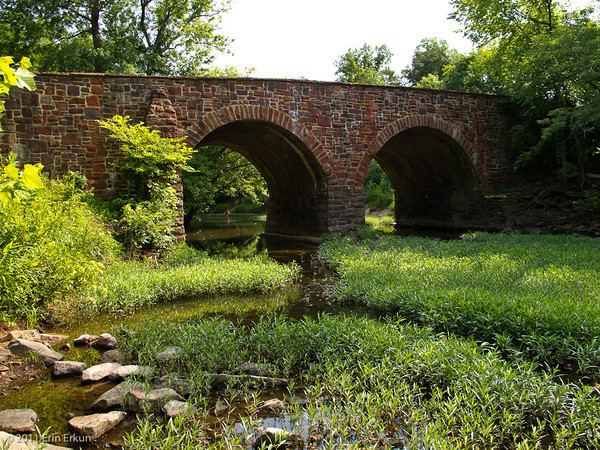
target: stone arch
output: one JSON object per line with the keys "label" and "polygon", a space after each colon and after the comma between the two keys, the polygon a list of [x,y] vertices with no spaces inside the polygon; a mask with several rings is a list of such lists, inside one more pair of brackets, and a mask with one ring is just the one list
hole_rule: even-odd
{"label": "stone arch", "polygon": [[[406,115],[387,124],[385,128],[379,132],[374,140],[363,155],[352,179],[359,187],[364,183],[370,162],[386,143],[395,136],[409,129],[422,127],[435,129],[447,135],[457,142],[469,156],[476,170],[479,166],[479,153],[473,143],[465,137],[460,128],[440,118],[434,116],[416,115]],[[479,177],[483,174],[478,173]]]}
{"label": "stone arch", "polygon": [[409,115],[394,121],[387,125],[377,136],[363,156],[354,176],[354,181],[360,190],[364,184],[369,165],[373,159],[377,160],[390,180],[393,187],[396,201],[395,213],[397,227],[463,227],[478,210],[482,202],[480,177],[476,170],[478,155],[476,147],[466,138],[459,127],[436,117],[430,116]]}
{"label": "stone arch", "polygon": [[204,115],[197,123],[192,124],[191,128],[185,131],[190,146],[195,147],[208,135],[215,130],[232,122],[247,120],[256,120],[274,124],[286,130],[303,142],[320,164],[321,169],[328,179],[335,175],[331,156],[327,150],[309,129],[300,124],[287,114],[278,110],[266,106],[250,105],[236,105],[222,108]]}
{"label": "stone arch", "polygon": [[318,236],[328,229],[328,183],[334,172],[330,156],[319,141],[309,130],[284,113],[264,106],[242,105],[227,107],[207,114],[187,132],[188,142],[191,146],[217,145],[229,148],[243,155],[261,172],[269,187],[269,201],[267,205],[267,219],[266,230],[268,234],[295,236]]}

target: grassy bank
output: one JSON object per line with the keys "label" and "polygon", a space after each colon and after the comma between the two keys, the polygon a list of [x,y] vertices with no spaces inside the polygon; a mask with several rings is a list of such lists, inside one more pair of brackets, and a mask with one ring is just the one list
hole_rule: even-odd
{"label": "grassy bank", "polygon": [[334,236],[330,237],[322,248],[322,255],[334,264],[341,277],[332,292],[339,301],[356,301],[397,312],[414,323],[430,326],[437,330],[475,337],[479,341],[493,343],[513,357],[527,357],[549,367],[559,366],[568,371],[577,370],[579,374],[598,376],[600,363],[600,240],[573,236],[544,236],[473,233],[455,241],[387,236],[368,237],[358,242]]}
{"label": "grassy bank", "polygon": [[159,264],[135,260],[116,262],[106,269],[98,285],[89,297],[83,297],[78,300],[68,299],[68,305],[60,302],[53,304],[53,316],[59,321],[59,315],[70,309],[76,314],[118,313],[130,313],[153,304],[165,303],[194,297],[219,295],[263,293],[291,286],[299,276],[300,268],[295,264],[282,265],[264,256],[245,258],[226,259],[209,256],[182,243],[173,247]]}
{"label": "grassy bank", "polygon": [[[150,322],[122,332],[123,350],[140,363],[156,365],[156,354],[166,345],[179,345],[185,353],[173,370],[193,381],[195,388],[190,400],[200,409],[196,417],[160,425],[144,420],[135,432],[128,437],[126,447],[131,449],[160,448],[163,442],[177,442],[176,448],[231,448],[244,443],[260,420],[256,413],[256,396],[247,396],[241,417],[207,421],[216,401],[210,390],[208,373],[231,372],[243,361],[269,362],[274,374],[291,378],[296,393],[301,385],[306,402],[287,398],[290,428],[325,448],[362,448],[387,447],[404,439],[409,448],[562,448],[597,448],[600,443],[600,406],[587,387],[558,384],[548,375],[539,374],[529,363],[515,367],[505,362],[493,351],[485,350],[465,338],[439,336],[429,330],[391,321],[384,323],[364,318],[323,316],[318,320],[292,321],[280,318],[262,319],[252,329],[219,319],[189,321],[168,325],[161,322]],[[248,385],[221,391],[219,399],[237,404],[244,397],[234,392],[248,392]],[[233,428],[234,421],[246,425]]]}

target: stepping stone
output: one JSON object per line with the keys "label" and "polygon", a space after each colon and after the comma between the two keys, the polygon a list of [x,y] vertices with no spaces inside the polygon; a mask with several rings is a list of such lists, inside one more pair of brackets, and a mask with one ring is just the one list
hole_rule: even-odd
{"label": "stepping stone", "polygon": [[122,409],[124,406],[125,399],[130,390],[135,389],[143,390],[143,386],[138,383],[123,382],[103,394],[91,405],[91,409],[95,411],[107,411],[113,409]]}
{"label": "stepping stone", "polygon": [[74,344],[76,347],[80,347],[89,346],[93,340],[97,339],[98,337],[99,336],[88,334],[83,334],[74,340]]}
{"label": "stepping stone", "polygon": [[157,362],[162,365],[167,365],[176,362],[184,356],[183,348],[176,346],[167,347],[157,354],[156,357]]}
{"label": "stepping stone", "polygon": [[102,353],[100,357],[102,363],[107,363],[111,362],[118,363],[122,363],[124,362],[124,358],[120,351],[115,349],[111,350],[109,350]]}
{"label": "stepping stone", "polygon": [[156,386],[157,388],[161,388],[165,387],[174,389],[177,392],[184,397],[188,397],[191,395],[192,387],[192,382],[187,379],[178,377],[172,378],[174,377],[164,376],[160,377]]}
{"label": "stepping stone", "polygon": [[37,450],[41,449],[48,450],[70,450],[66,447],[64,447],[47,444],[42,444],[34,440],[24,439],[23,437],[17,436],[4,432],[0,432],[0,448],[4,450]]}
{"label": "stepping stone", "polygon": [[40,342],[40,333],[36,330],[13,330],[1,338],[0,342],[8,342],[17,339],[22,339]]}
{"label": "stepping stone", "polygon": [[279,412],[286,409],[286,404],[282,400],[275,398],[265,401],[260,405],[260,409],[265,411],[278,412]]}
{"label": "stepping stone", "polygon": [[190,403],[176,400],[171,400],[164,405],[162,409],[165,414],[167,418],[172,418],[180,416],[186,416],[194,414],[195,409]]}
{"label": "stepping stone", "polygon": [[52,369],[52,373],[53,377],[59,377],[75,375],[80,375],[87,368],[86,364],[82,362],[72,361],[56,361]]}
{"label": "stepping stone", "polygon": [[35,424],[37,421],[37,414],[32,409],[9,409],[0,412],[0,430],[9,433],[32,433],[36,431]]}
{"label": "stepping stone", "polygon": [[52,366],[55,362],[63,359],[63,355],[55,351],[41,343],[29,340],[21,339],[17,339],[10,341],[8,348],[12,354],[19,356],[26,356],[32,353],[39,356],[47,366]]}
{"label": "stepping stone", "polygon": [[143,388],[134,388],[129,391],[126,396],[125,401],[126,406],[133,412],[140,412],[147,408],[151,409],[153,411],[159,411],[170,401],[172,400],[185,401],[175,390],[168,388],[164,388],[154,389],[146,393]]}
{"label": "stepping stone", "polygon": [[102,364],[96,365],[88,368],[82,372],[82,383],[88,383],[101,381],[105,379],[109,379],[122,365],[117,363],[104,363]]}
{"label": "stepping stone", "polygon": [[100,350],[114,350],[117,346],[117,340],[110,333],[104,333],[92,340],[89,345],[93,348]]}
{"label": "stepping stone", "polygon": [[69,427],[78,434],[82,436],[87,436],[91,438],[91,440],[95,440],[120,424],[125,418],[127,414],[126,412],[118,411],[113,411],[108,413],[92,414],[93,415],[75,417],[69,420]]}
{"label": "stepping stone", "polygon": [[139,375],[147,379],[152,373],[152,369],[148,366],[128,365],[118,367],[113,373],[109,375],[110,380],[117,381],[126,378],[132,375]]}

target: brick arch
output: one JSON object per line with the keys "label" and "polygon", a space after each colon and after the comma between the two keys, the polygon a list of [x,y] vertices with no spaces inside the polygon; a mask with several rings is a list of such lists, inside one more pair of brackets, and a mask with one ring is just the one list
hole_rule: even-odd
{"label": "brick arch", "polygon": [[195,147],[209,134],[221,127],[233,122],[247,120],[259,120],[276,125],[293,134],[308,148],[317,161],[326,179],[330,179],[334,175],[331,155],[311,131],[301,125],[290,116],[280,111],[266,106],[246,105],[237,105],[222,108],[204,115],[198,123],[194,123],[191,128],[185,131],[190,146]]}
{"label": "brick arch", "polygon": [[478,152],[476,146],[469,140],[464,135],[459,127],[435,116],[413,115],[406,115],[389,123],[384,129],[379,132],[374,140],[363,155],[359,164],[351,179],[360,187],[364,184],[366,175],[371,161],[387,142],[395,136],[403,132],[412,128],[425,127],[435,129],[444,133],[456,141],[468,155],[478,176],[480,176],[477,169],[478,165]]}

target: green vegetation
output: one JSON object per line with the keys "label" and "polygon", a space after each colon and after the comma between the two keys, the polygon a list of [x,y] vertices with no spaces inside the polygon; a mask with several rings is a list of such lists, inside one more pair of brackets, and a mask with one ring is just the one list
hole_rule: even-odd
{"label": "green vegetation", "polygon": [[394,226],[395,220],[393,216],[389,215],[378,216],[376,215],[365,215],[365,221],[366,225],[376,230],[381,231],[388,233],[392,233],[394,230]]}
{"label": "green vegetation", "polygon": [[72,174],[59,181],[48,181],[39,177],[40,166],[26,165],[21,173],[13,160],[0,165],[0,283],[0,323],[11,323],[18,319],[24,319],[30,323],[35,323],[43,313],[47,305],[58,300],[80,296],[91,291],[100,278],[105,264],[111,262],[118,250],[117,244],[86,203],[86,194],[80,187],[83,181],[79,175]]}
{"label": "green vegetation", "polygon": [[[3,97],[8,95],[9,91],[12,86],[29,90],[34,90],[35,88],[34,74],[28,70],[31,66],[29,58],[23,56],[17,68],[15,66],[13,57],[7,56],[2,56],[0,59],[0,120],[4,114],[5,109]],[[2,127],[0,123],[0,131],[2,131]]]}
{"label": "green vegetation", "polygon": [[376,237],[357,242],[334,236],[329,238],[322,249],[323,256],[334,264],[341,278],[332,290],[338,301],[360,301],[372,306],[393,310],[408,320],[441,331],[473,337],[481,342],[493,343],[506,354],[533,359],[546,367],[555,367],[598,378],[600,363],[600,267],[597,255],[600,251],[600,242],[594,239],[574,236],[530,236],[526,235],[472,233],[452,242],[421,238]]}
{"label": "green vegetation", "polygon": [[128,183],[126,196],[113,202],[121,206],[117,212],[118,217],[116,227],[118,235],[128,251],[132,254],[166,250],[174,241],[173,229],[180,211],[178,198],[174,186],[179,180],[180,172],[195,170],[187,164],[195,151],[184,142],[186,138],[163,138],[157,130],[153,130],[141,123],[131,125],[129,117],[117,116],[100,122],[100,126],[110,132],[109,136],[119,142],[123,157],[120,167],[126,171]]}
{"label": "green vegetation", "polygon": [[209,210],[216,213],[222,212],[228,207],[232,212],[245,213],[253,213],[264,212],[264,207],[268,194],[266,182],[258,170],[242,155],[232,150],[222,147],[201,147],[190,159],[189,164],[194,170],[184,173],[182,177],[184,199],[185,221],[186,227],[190,225],[196,216]]}
{"label": "green vegetation", "polygon": [[377,161],[373,160],[370,165],[367,173],[367,177],[365,187],[365,192],[367,207],[372,210],[378,211],[386,209],[394,209],[394,195],[390,180],[389,179]]}
{"label": "green vegetation", "polygon": [[124,261],[113,264],[106,272],[100,284],[94,301],[83,306],[98,312],[114,312],[119,311],[130,312],[156,303],[173,301],[186,298],[222,294],[235,294],[259,292],[266,292],[287,287],[295,281],[299,274],[299,267],[295,264],[281,265],[265,257],[258,256],[246,259],[236,259],[210,258],[204,253],[193,249],[185,244],[178,244],[167,254],[163,263],[155,266],[147,262],[137,261]]}
{"label": "green vegetation", "polygon": [[[482,349],[470,340],[440,335],[393,320],[384,323],[364,318],[324,316],[317,320],[292,321],[276,317],[260,320],[252,327],[240,326],[219,318],[188,321],[167,325],[160,321],[148,322],[120,332],[125,352],[140,363],[156,366],[156,354],[168,345],[179,345],[184,352],[181,362],[166,371],[172,375],[184,375],[194,383],[191,400],[200,410],[196,417],[157,424],[151,419],[142,420],[137,429],[126,438],[126,448],[135,449],[161,447],[163,442],[172,442],[178,448],[226,448],[244,443],[260,420],[255,409],[260,397],[254,393],[251,385],[231,385],[216,398],[210,389],[210,373],[231,373],[240,364],[247,361],[265,362],[273,366],[273,374],[288,377],[292,382],[287,410],[292,429],[326,448],[357,448],[392,447],[391,443],[405,441],[408,448],[595,448],[600,444],[600,407],[590,388],[554,382],[551,376],[537,373],[531,365],[510,366],[492,350]],[[234,417],[222,416],[217,423],[207,420],[217,401],[240,407]],[[305,403],[297,400],[300,386],[304,386]],[[244,424],[234,429],[235,422]]]}
{"label": "green vegetation", "polygon": [[392,54],[386,45],[377,46],[373,47],[365,43],[361,48],[350,49],[336,61],[336,74],[337,80],[343,82],[369,84],[375,85],[394,84],[399,84],[399,79],[390,66]]}
{"label": "green vegetation", "polygon": [[228,1],[212,0],[115,0],[80,2],[68,0],[0,0],[0,53],[18,56],[28,55],[35,60],[36,70],[45,71],[105,72],[159,74],[197,74],[212,60],[215,52],[226,50],[228,41],[218,30],[221,16],[228,8]]}

